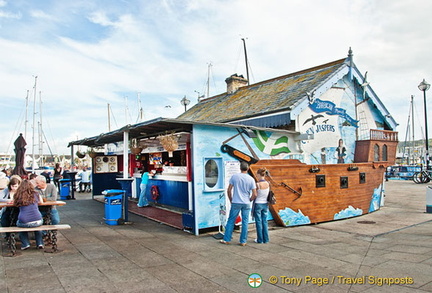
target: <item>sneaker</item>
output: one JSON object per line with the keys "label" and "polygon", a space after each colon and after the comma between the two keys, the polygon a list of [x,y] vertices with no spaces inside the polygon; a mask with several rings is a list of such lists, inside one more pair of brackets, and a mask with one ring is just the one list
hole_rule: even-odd
{"label": "sneaker", "polygon": [[21,247],[21,250],[26,250],[31,247],[29,246],[31,245],[26,245],[28,246]]}
{"label": "sneaker", "polygon": [[44,249],[44,247],[41,243],[41,245],[38,245],[37,248],[40,249]]}
{"label": "sneaker", "polygon": [[231,243],[223,240],[220,240],[220,243],[223,244],[227,244],[227,245]]}
{"label": "sneaker", "polygon": [[248,244],[244,243],[239,243],[240,246],[246,246]]}

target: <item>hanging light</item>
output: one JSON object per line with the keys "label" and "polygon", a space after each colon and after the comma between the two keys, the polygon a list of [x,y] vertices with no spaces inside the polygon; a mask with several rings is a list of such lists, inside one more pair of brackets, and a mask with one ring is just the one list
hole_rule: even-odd
{"label": "hanging light", "polygon": [[178,147],[178,136],[173,133],[174,134],[161,135],[157,137],[163,147],[168,153],[169,157],[172,157],[173,155],[173,151],[175,151]]}

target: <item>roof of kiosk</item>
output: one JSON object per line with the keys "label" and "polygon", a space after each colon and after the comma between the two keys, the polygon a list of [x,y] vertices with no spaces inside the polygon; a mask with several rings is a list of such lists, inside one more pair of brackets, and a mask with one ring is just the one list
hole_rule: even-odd
{"label": "roof of kiosk", "polygon": [[265,128],[261,127],[247,126],[237,124],[219,123],[206,123],[194,121],[189,121],[170,118],[163,118],[159,117],[154,119],[131,125],[131,124],[125,126],[119,129],[109,132],[100,134],[100,135],[69,142],[68,147],[75,145],[83,145],[91,147],[104,145],[104,144],[122,141],[124,132],[128,130],[130,138],[138,138],[142,139],[166,134],[170,132],[191,132],[193,125],[204,125],[237,128],[256,130],[262,130],[276,132],[299,134],[298,132],[286,130]]}

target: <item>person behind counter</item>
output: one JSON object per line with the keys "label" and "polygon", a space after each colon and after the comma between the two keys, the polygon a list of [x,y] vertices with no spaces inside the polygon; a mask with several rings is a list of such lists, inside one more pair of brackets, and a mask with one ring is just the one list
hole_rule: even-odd
{"label": "person behind counter", "polygon": [[149,178],[151,178],[153,174],[148,172],[144,169],[142,174],[140,188],[140,193],[138,202],[137,206],[140,207],[144,207],[149,206],[148,199],[147,201],[146,195],[146,191]]}

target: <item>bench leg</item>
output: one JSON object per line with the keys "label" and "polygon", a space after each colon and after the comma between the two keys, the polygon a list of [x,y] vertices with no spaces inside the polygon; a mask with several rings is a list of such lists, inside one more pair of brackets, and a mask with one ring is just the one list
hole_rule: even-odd
{"label": "bench leg", "polygon": [[[57,244],[57,230],[48,230],[47,233],[44,238],[44,241],[47,246],[52,246],[52,251],[50,252],[56,252],[58,251]],[[46,252],[48,252],[47,250]]]}
{"label": "bench leg", "polygon": [[7,238],[7,244],[10,250],[11,250],[12,256],[16,255],[16,246],[15,233],[10,233],[8,237]]}
{"label": "bench leg", "polygon": [[52,248],[53,252],[57,252],[58,251],[57,244],[57,230],[53,230],[51,234]]}

